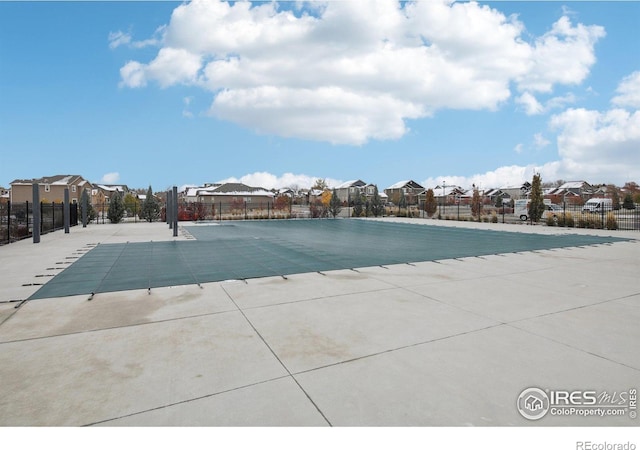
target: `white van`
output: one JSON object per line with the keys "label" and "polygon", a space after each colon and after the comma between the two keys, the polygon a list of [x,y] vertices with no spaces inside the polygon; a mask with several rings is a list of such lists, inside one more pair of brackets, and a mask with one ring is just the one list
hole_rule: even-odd
{"label": "white van", "polygon": [[[528,212],[530,200],[528,199],[519,199],[515,200],[514,211],[514,215],[524,221],[529,219]],[[548,211],[553,211],[554,209],[550,199],[543,199],[545,206],[545,212],[542,217],[545,218]]]}
{"label": "white van", "polygon": [[588,200],[585,204],[583,208],[583,212],[591,212],[598,213],[612,211],[613,208],[612,199],[604,198],[593,198]]}

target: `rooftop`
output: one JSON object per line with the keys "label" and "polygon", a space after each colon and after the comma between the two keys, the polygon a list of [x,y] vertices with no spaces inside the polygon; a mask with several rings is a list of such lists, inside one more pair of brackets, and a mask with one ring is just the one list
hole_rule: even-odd
{"label": "rooftop", "polygon": [[[42,184],[59,185],[67,185],[76,181],[79,179],[82,180],[82,177],[79,175],[53,175],[39,178],[29,179],[17,179],[11,182],[12,185],[21,185],[28,184],[30,185],[34,183]],[[87,181],[83,180],[83,185]]]}

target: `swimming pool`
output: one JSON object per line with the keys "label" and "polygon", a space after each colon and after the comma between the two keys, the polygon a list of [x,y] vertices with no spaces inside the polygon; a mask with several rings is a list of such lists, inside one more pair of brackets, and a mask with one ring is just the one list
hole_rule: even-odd
{"label": "swimming pool", "polygon": [[570,234],[549,235],[436,226],[369,220],[335,219],[232,221],[194,226],[182,225],[195,239],[184,241],[146,242],[98,245],[56,276],[31,296],[30,300],[44,298],[221,281],[232,279],[244,279],[385,265],[433,261],[455,258],[600,244],[628,240],[623,238]]}

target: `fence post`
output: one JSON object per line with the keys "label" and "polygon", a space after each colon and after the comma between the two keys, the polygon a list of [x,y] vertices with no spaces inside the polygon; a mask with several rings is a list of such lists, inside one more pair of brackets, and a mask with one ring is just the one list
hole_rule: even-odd
{"label": "fence post", "polygon": [[40,204],[39,191],[39,187],[38,183],[32,183],[32,190],[34,210],[33,218],[34,222],[33,229],[33,243],[40,243],[40,235],[41,213],[41,209],[35,208],[36,205]]}
{"label": "fence post", "polygon": [[[27,200],[25,203],[26,227],[27,227],[27,238],[29,234],[29,203]],[[33,226],[32,227],[33,229]]]}
{"label": "fence post", "polygon": [[178,215],[177,186],[173,186],[172,200],[173,202],[173,236],[176,237],[178,236]]}
{"label": "fence post", "polygon": [[167,222],[169,226],[169,230],[173,228],[173,206],[172,191],[170,190],[168,191],[167,192],[166,213]]}
{"label": "fence post", "polygon": [[10,239],[11,233],[10,234],[11,226],[11,201],[8,201],[7,204],[7,243],[11,243]]}
{"label": "fence post", "polygon": [[64,230],[65,234],[69,234],[70,230],[70,210],[69,199],[70,201],[69,194],[69,188],[65,188],[64,191],[64,201],[63,210]]}
{"label": "fence post", "polygon": [[88,195],[86,190],[83,190],[82,197],[81,196],[82,212],[82,220],[83,228],[86,228],[87,224],[88,200]]}
{"label": "fence post", "polygon": [[169,190],[165,191],[165,223],[168,224],[169,224],[170,220],[169,213]]}

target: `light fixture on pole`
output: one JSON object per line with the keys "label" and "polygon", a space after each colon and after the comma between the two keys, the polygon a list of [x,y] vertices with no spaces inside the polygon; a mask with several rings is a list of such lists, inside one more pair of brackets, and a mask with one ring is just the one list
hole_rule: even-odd
{"label": "light fixture on pole", "polygon": [[443,186],[442,184],[443,192],[442,200],[443,206],[443,216],[444,216],[446,212],[445,209],[446,205],[445,200],[445,193],[446,181],[443,181]]}

